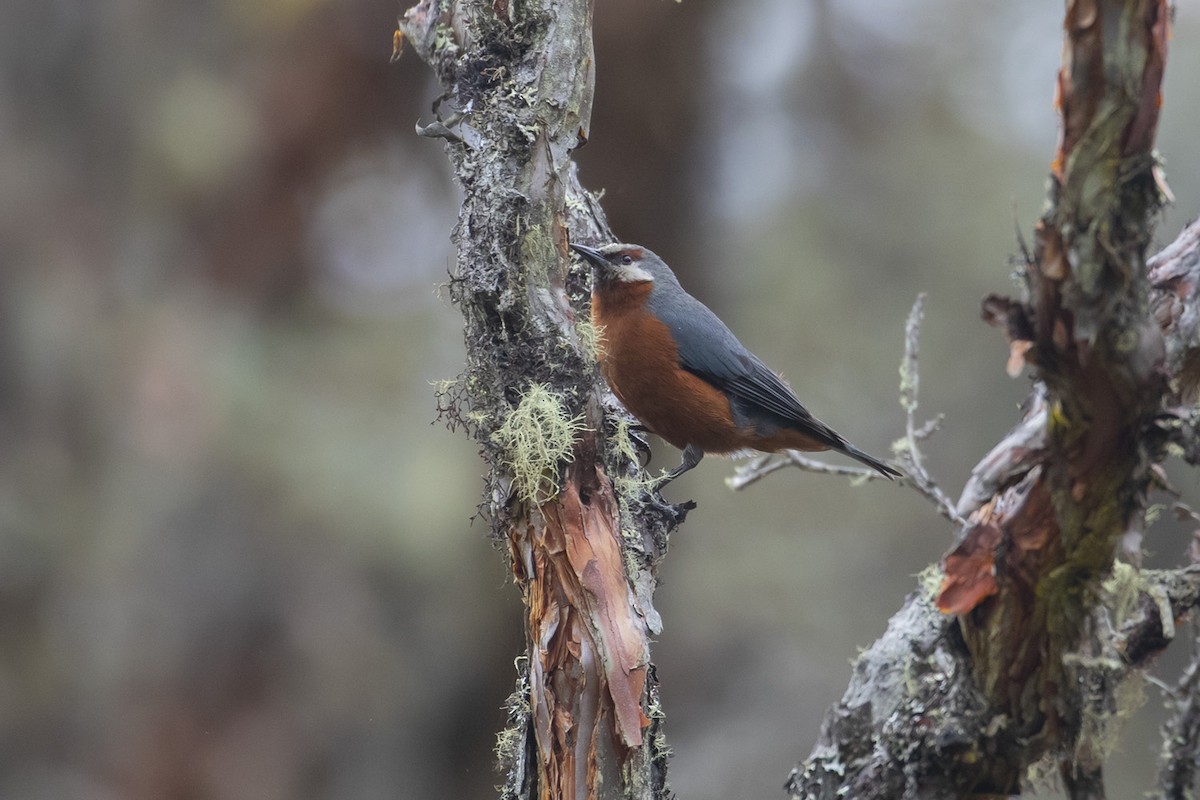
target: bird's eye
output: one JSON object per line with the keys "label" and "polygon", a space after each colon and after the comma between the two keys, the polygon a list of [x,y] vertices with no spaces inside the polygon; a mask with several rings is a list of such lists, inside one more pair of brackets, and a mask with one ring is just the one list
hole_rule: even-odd
{"label": "bird's eye", "polygon": [[621,263],[624,265],[632,265],[634,260],[630,255],[627,254],[621,257]]}

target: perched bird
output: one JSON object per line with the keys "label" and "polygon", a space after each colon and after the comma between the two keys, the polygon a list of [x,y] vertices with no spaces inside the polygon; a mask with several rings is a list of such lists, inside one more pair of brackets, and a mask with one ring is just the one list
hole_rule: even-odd
{"label": "perched bird", "polygon": [[869,466],[890,479],[901,473],[856,447],[810,413],[781,378],[744,347],[722,321],[708,308],[685,291],[664,261],[646,248],[617,242],[599,248],[571,245],[593,268],[592,321],[601,332],[600,363],[602,373],[619,400],[642,424],[683,452],[681,464],[662,478],[659,487],[698,465],[706,452],[728,454],[755,450],[764,452],[837,450]]}

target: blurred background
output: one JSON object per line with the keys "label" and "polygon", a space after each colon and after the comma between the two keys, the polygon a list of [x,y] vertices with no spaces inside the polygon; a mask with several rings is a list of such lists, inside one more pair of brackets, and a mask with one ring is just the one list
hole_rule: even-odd
{"label": "blurred background", "polygon": [[[463,358],[459,313],[441,296],[458,199],[441,145],[412,134],[438,90],[414,54],[388,65],[397,4],[370,0],[8,1],[0,34],[0,798],[107,799],[492,798],[492,746],[522,640],[520,599],[475,513],[483,471],[471,441],[436,424],[431,382],[456,376]],[[884,455],[904,424],[896,399],[903,320],[917,292],[929,292],[921,355],[922,414],[947,418],[925,452],[932,471],[955,496],[970,467],[1015,420],[1028,380],[1006,378],[1004,337],[978,320],[982,295],[1013,290],[1010,257],[1040,211],[1056,133],[1051,93],[1060,49],[1061,3],[845,0],[601,1],[596,11],[597,89],[591,140],[577,158],[622,238],[652,246],[819,414],[865,449]],[[733,466],[712,458],[667,491],[700,504],[674,538],[656,601],[667,625],[655,649],[674,754],[670,779],[681,798],[774,797],[849,679],[849,659],[881,633],[922,567],[941,556],[952,530],[912,491],[783,471],[738,495],[723,486]],[[1159,141],[1178,203],[1164,214],[1158,239],[1167,243],[1199,209],[1200,0],[1179,0]],[[1150,786],[1162,697],[1151,689],[1109,766],[1112,796],[1132,796]],[[1163,523],[1146,537],[1153,564],[1179,563],[1189,531]],[[673,466],[678,453],[659,444],[652,467]]]}

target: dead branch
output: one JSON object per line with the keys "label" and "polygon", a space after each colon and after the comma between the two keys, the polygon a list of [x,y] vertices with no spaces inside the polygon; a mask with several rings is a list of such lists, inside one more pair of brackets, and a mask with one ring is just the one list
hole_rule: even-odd
{"label": "dead branch", "polygon": [[[931,502],[943,516],[953,523],[962,524],[963,519],[924,465],[920,444],[940,428],[942,419],[940,415],[917,426],[916,413],[919,403],[919,334],[924,312],[925,295],[921,293],[915,300],[905,326],[905,345],[900,368],[901,379],[900,402],[906,417],[905,436],[892,446],[896,456],[894,462],[904,475],[901,480]],[[789,467],[816,474],[850,477],[864,483],[884,478],[878,471],[861,467],[829,464],[796,451],[789,451],[780,456],[766,455],[757,457],[743,466],[736,468],[734,475],[726,479],[727,486],[734,490],[741,490],[777,471]]]}

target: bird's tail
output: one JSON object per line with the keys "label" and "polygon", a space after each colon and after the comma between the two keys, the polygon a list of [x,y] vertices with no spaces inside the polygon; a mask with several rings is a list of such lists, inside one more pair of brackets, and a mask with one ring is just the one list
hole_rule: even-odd
{"label": "bird's tail", "polygon": [[884,463],[884,462],[847,442],[843,442],[840,446],[836,448],[845,454],[869,466],[890,480],[893,480],[898,477],[902,477],[902,473]]}

